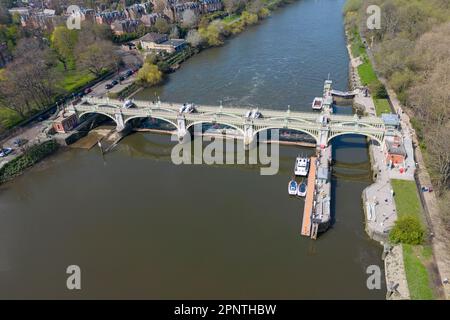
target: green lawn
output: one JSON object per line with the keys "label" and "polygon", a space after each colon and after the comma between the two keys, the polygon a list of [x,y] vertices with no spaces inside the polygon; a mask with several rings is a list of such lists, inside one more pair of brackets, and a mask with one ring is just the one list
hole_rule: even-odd
{"label": "green lawn", "polygon": [[389,102],[387,99],[373,99],[374,102],[377,115],[377,116],[381,116],[382,113],[391,113],[391,110]]}
{"label": "green lawn", "polygon": [[373,82],[377,80],[377,77],[370,62],[366,62],[358,66],[358,73],[361,79],[362,84],[364,85],[368,85]]}
{"label": "green lawn", "polygon": [[19,114],[9,109],[2,107],[0,107],[0,126],[7,129],[11,128],[18,123],[23,120]]}
{"label": "green lawn", "polygon": [[434,299],[434,295],[430,285],[431,281],[424,263],[431,260],[432,258],[431,248],[422,246],[414,246],[403,244],[403,250],[405,269],[409,289],[412,300],[429,300]]}
{"label": "green lawn", "polygon": [[415,181],[400,180],[392,179],[391,182],[394,191],[394,195],[398,216],[407,215],[414,215],[418,217],[422,220],[421,215],[421,205],[416,186]]}
{"label": "green lawn", "polygon": [[231,23],[238,19],[239,19],[240,16],[236,14],[232,14],[227,16],[226,16],[222,21],[227,24]]}
{"label": "green lawn", "polygon": [[366,56],[366,52],[365,47],[360,37],[359,32],[354,32],[353,35],[353,37],[351,41],[351,48],[352,54],[355,58],[356,57],[362,56],[362,57]]}
{"label": "green lawn", "polygon": [[61,88],[69,92],[74,91],[79,88],[85,85],[91,81],[95,79],[95,76],[91,73],[84,71],[85,72],[80,72],[75,70],[71,70],[63,73],[63,79],[61,83]]}
{"label": "green lawn", "polygon": [[[428,246],[403,244],[403,249],[405,270],[411,298],[417,300],[434,299],[432,285],[425,263],[432,261],[432,254],[431,247]],[[422,209],[416,185],[414,181],[399,180],[393,179],[391,183],[394,191],[394,195],[398,217],[403,216],[410,215],[418,217],[423,222],[421,213]]]}

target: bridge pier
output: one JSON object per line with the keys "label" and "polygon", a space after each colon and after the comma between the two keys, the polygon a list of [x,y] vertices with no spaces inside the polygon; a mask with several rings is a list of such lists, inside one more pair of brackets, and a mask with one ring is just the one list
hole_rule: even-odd
{"label": "bridge pier", "polygon": [[186,120],[184,115],[179,115],[177,118],[177,131],[178,139],[180,142],[183,141],[184,138],[188,132],[186,128]]}
{"label": "bridge pier", "polygon": [[116,122],[116,131],[119,132],[123,131],[126,127],[126,124],[125,124],[122,112],[121,111],[119,112],[114,114],[114,115]]}
{"label": "bridge pier", "polygon": [[325,128],[321,128],[319,131],[319,134],[317,142],[317,147],[320,148],[326,148],[328,145],[328,140],[329,130],[326,126]]}
{"label": "bridge pier", "polygon": [[251,149],[251,146],[254,140],[255,136],[254,132],[253,123],[250,123],[248,122],[244,124],[244,139],[243,139],[245,151]]}

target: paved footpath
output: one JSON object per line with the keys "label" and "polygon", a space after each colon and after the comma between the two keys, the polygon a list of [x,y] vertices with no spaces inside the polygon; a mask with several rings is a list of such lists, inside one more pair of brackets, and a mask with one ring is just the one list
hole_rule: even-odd
{"label": "paved footpath", "polygon": [[[434,259],[437,265],[441,280],[448,279],[450,280],[450,237],[443,226],[438,205],[438,201],[434,192],[424,192],[422,197],[425,210],[427,214],[427,221],[433,235],[431,242],[432,244]],[[411,139],[415,145],[418,145],[417,137],[414,130],[411,125],[409,115],[402,110],[400,103],[395,94],[392,90],[388,89],[388,92],[394,108],[401,116],[401,124],[407,128]],[[417,176],[420,186],[431,186],[431,179],[426,169],[426,165],[421,152],[420,148],[415,148],[415,159],[419,167]],[[442,284],[445,297],[448,301],[450,298],[450,284]]]}
{"label": "paved footpath", "polygon": [[[384,153],[382,147],[377,145],[373,139],[368,147],[371,157],[372,168],[376,176],[374,183],[368,187],[363,191],[363,195],[366,218],[366,230],[370,237],[384,244],[387,239],[389,231],[393,226],[397,217],[396,208],[390,181],[392,174],[392,169],[389,169],[384,159]],[[384,260],[386,283],[388,286],[396,286],[395,294],[387,295],[387,299],[410,299],[410,295],[404,266],[402,246],[394,246],[392,250],[387,254]],[[363,107],[369,116],[376,116],[376,109],[372,97],[366,97],[360,89],[354,100],[355,103]],[[357,68],[361,63],[361,59],[352,57],[350,46],[347,46],[352,66],[352,76],[351,74],[353,88],[362,88],[361,81],[357,72]]]}
{"label": "paved footpath", "polygon": [[[450,284],[443,284],[444,279],[450,280],[450,236],[447,231],[443,226],[438,205],[438,201],[434,192],[426,192],[422,194],[423,205],[426,212],[425,216],[432,235],[431,243],[433,250],[434,259],[436,263],[441,280],[444,293],[445,299],[450,300]],[[415,156],[411,157],[418,164],[417,177],[419,186],[431,186],[431,179],[427,170],[423,156],[419,147],[414,148],[413,144],[418,146],[419,144],[415,131],[411,124],[409,115],[405,111],[397,97],[396,93],[388,86],[387,81],[380,76],[379,79],[385,86],[388,92],[389,97],[395,112],[400,115],[400,122],[402,127],[406,145],[405,146],[409,157],[411,152]],[[391,177],[396,179],[405,177],[396,172],[392,172]],[[374,62],[370,48],[366,48],[372,63]],[[417,167],[409,162],[406,169]],[[407,169],[406,177],[410,174]]]}

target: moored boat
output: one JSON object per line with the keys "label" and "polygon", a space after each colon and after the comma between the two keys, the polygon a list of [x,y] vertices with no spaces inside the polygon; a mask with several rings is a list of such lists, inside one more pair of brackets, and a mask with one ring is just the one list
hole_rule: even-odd
{"label": "moored boat", "polygon": [[291,180],[288,185],[288,191],[289,195],[296,195],[297,193],[298,185],[296,181],[295,180]]}
{"label": "moored boat", "polygon": [[319,97],[315,97],[317,98],[314,98],[312,105],[312,109],[315,110],[322,110],[323,98]]}
{"label": "moored boat", "polygon": [[305,182],[302,182],[302,183],[298,185],[297,195],[301,197],[305,197],[306,195],[307,190],[307,186]]}
{"label": "moored boat", "polygon": [[295,161],[294,174],[297,176],[307,176],[309,171],[310,160],[308,157],[298,156]]}

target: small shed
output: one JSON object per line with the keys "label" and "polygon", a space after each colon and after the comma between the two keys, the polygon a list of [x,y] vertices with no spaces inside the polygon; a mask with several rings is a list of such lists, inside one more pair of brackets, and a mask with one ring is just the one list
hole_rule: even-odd
{"label": "small shed", "polygon": [[56,118],[53,123],[53,127],[57,133],[66,133],[71,130],[75,128],[78,123],[78,118],[76,114],[72,113],[68,115],[66,115],[63,113]]}
{"label": "small shed", "polygon": [[389,113],[383,113],[381,116],[382,119],[385,126],[385,127],[393,129],[398,129],[400,125],[400,120],[398,115],[397,114]]}

